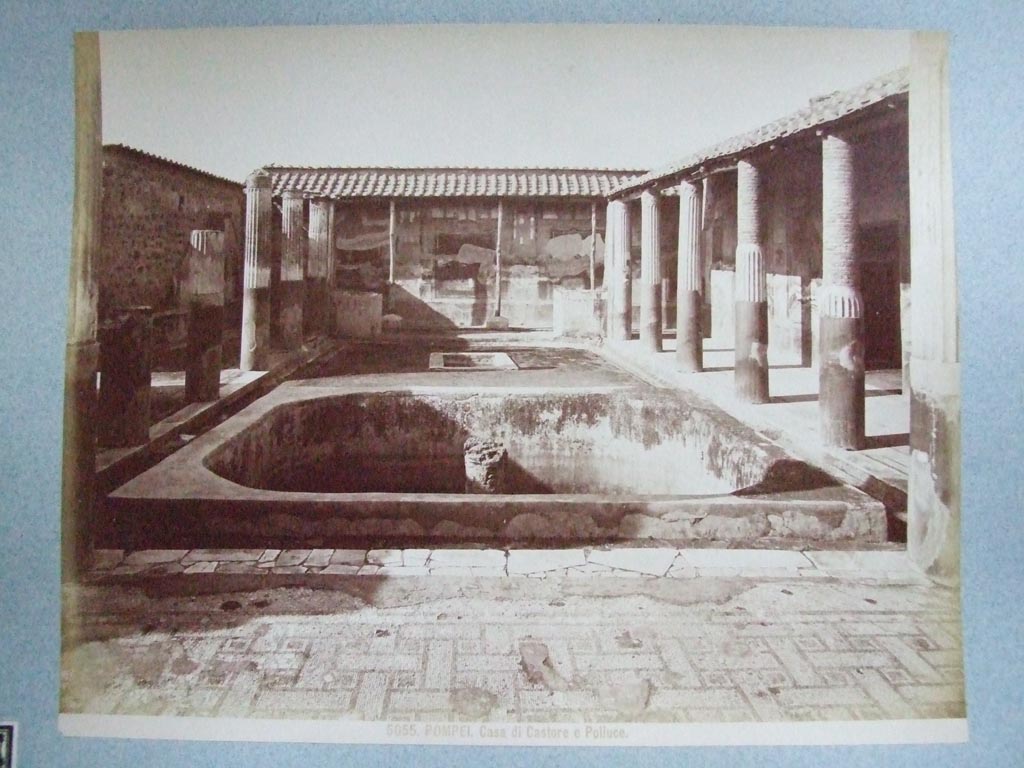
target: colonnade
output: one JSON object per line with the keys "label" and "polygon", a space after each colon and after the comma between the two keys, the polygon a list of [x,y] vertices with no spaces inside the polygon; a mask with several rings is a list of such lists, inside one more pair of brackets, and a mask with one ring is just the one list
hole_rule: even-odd
{"label": "colonnade", "polygon": [[[299,349],[306,337],[329,333],[332,327],[331,276],[333,272],[334,210],[333,200],[310,199],[307,205],[301,192],[285,191],[281,197],[281,256],[278,280],[271,280],[272,181],[269,173],[261,169],[252,173],[245,182],[246,211],[240,368],[244,371],[261,370],[268,368],[272,340],[278,341],[285,350]],[[272,304],[270,293],[275,282],[278,295]]]}
{"label": "colonnade", "polygon": [[[855,144],[840,132],[822,134],[822,236],[823,282],[820,306],[820,349],[821,433],[826,444],[849,449],[863,448],[865,439],[864,403],[863,304],[856,247],[856,193],[853,168]],[[738,158],[726,172],[736,173],[736,202],[734,392],[739,400],[756,404],[769,402],[767,271],[765,255],[765,155],[753,154]],[[679,201],[676,302],[677,369],[687,372],[703,371],[702,284],[703,178],[699,170],[674,182]],[[662,255],[660,251],[660,200],[665,187],[654,183],[640,190],[640,349],[651,355],[663,351]],[[630,208],[627,199],[619,197],[608,201],[608,336],[615,341],[631,338]]]}

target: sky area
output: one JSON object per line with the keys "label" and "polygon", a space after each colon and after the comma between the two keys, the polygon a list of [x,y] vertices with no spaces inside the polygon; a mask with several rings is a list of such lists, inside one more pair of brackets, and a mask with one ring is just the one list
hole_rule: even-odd
{"label": "sky area", "polygon": [[909,35],[906,31],[664,26],[395,26],[197,29],[102,33],[103,143],[122,143],[239,181],[255,168],[268,164],[327,166],[561,166],[651,169],[801,108],[812,97],[847,88],[908,63]]}

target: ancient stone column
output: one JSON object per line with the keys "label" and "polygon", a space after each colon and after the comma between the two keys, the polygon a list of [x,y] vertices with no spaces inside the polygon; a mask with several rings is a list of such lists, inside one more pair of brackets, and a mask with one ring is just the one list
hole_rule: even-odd
{"label": "ancient stone column", "polygon": [[596,292],[596,257],[597,235],[597,202],[591,202],[591,229],[589,255],[589,288],[592,292]]}
{"label": "ancient stone column", "polygon": [[396,206],[395,200],[391,200],[389,206],[389,228],[388,237],[389,259],[389,273],[388,280],[389,284],[393,284],[395,280],[395,268],[398,244],[397,239]]}
{"label": "ancient stone column", "polygon": [[327,283],[330,258],[330,247],[333,239],[331,210],[334,201],[321,199],[309,201],[309,233],[305,304],[304,310],[305,332],[306,336],[329,334],[333,326],[333,306],[329,287]]}
{"label": "ancient stone column", "polygon": [[150,412],[152,314],[151,307],[130,307],[116,310],[112,317],[100,326],[99,444],[106,447],[128,447],[148,443]]}
{"label": "ancient stone column", "polygon": [[961,483],[960,472],[960,374],[949,123],[949,100],[947,39],[944,33],[914,32],[911,47],[909,122],[909,141],[912,344],[910,366],[911,397],[907,548],[912,560],[934,578],[953,584],[959,580]]}
{"label": "ancient stone column", "polygon": [[66,582],[74,581],[90,567],[96,515],[96,420],[97,404],[96,377],[99,358],[97,338],[97,290],[96,271],[98,258],[102,195],[102,144],[99,34],[95,32],[77,32],[74,39],[75,117],[75,182],[73,208],[68,326],[65,361],[61,527],[61,579]]}
{"label": "ancient stone column", "polygon": [[613,319],[615,311],[614,286],[615,280],[615,260],[611,245],[614,235],[614,221],[610,214],[611,204],[606,205],[606,213],[604,237],[605,246],[604,253],[604,263],[602,283],[605,304],[604,331],[605,338],[611,339],[613,335]]}
{"label": "ancient stone column", "polygon": [[240,367],[241,371],[266,370],[269,366],[271,306],[270,302],[271,236],[271,204],[272,182],[270,175],[261,169],[250,174],[246,183],[246,205],[242,321]]}
{"label": "ancient stone column", "polygon": [[823,208],[822,231],[823,279],[819,302],[820,330],[819,408],[822,440],[827,445],[850,449],[863,449],[865,436],[864,413],[863,307],[856,250],[857,229],[854,172],[854,150],[850,140],[833,133],[824,137],[822,144],[822,194]]}
{"label": "ancient stone column", "polygon": [[303,308],[305,297],[305,285],[304,278],[307,244],[304,213],[304,200],[301,192],[289,190],[282,194],[282,254],[280,274],[279,325],[279,337],[284,348],[290,350],[299,349],[303,343]]}
{"label": "ancient stone column", "polygon": [[641,348],[649,352],[662,352],[662,299],[661,295],[662,281],[662,271],[660,251],[660,200],[657,192],[647,189],[641,193],[641,280],[640,313],[641,317],[640,338]]}
{"label": "ancient stone column", "polygon": [[189,312],[185,369],[185,388],[187,402],[206,402],[218,400],[219,395],[224,317],[224,270],[223,233],[215,230],[195,230],[191,233],[186,275],[182,287],[182,299]]}
{"label": "ancient stone column", "polygon": [[611,278],[611,299],[612,307],[610,327],[610,338],[614,340],[629,340],[632,332],[631,307],[632,303],[632,285],[629,247],[630,243],[630,222],[627,202],[620,200],[613,200],[608,203],[607,212],[608,241],[605,246],[611,260],[611,267],[609,271]]}
{"label": "ancient stone column", "polygon": [[676,354],[677,368],[687,372],[700,372],[703,367],[703,336],[701,322],[703,301],[701,292],[702,282],[702,269],[700,244],[701,234],[701,193],[697,182],[684,181],[679,186],[680,209],[679,214],[676,324],[677,344]]}
{"label": "ancient stone column", "polygon": [[763,223],[760,169],[749,160],[740,160],[737,170],[737,242],[735,272],[735,388],[738,399],[753,403],[766,403],[769,398],[767,348],[768,344],[766,286],[766,276],[762,249]]}

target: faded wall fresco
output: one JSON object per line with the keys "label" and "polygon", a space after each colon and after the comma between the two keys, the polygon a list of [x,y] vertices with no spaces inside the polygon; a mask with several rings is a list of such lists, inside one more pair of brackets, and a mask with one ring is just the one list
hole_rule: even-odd
{"label": "faded wall fresco", "polygon": [[[396,236],[395,283],[389,297],[389,310],[402,315],[410,326],[481,325],[495,312],[497,300],[495,276],[497,225],[497,203],[490,201],[398,201],[396,208]],[[591,207],[590,201],[511,201],[503,202],[502,233],[502,313],[515,326],[550,327],[552,320],[552,287],[590,289]],[[389,205],[385,202],[341,202],[336,206],[336,285],[355,290],[385,291],[389,271]],[[602,285],[604,257],[604,202],[597,204],[597,230],[595,260],[596,285]]]}

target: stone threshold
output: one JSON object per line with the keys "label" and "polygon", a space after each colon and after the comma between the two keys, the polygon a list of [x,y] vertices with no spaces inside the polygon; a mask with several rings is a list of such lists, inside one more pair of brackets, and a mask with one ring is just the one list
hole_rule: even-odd
{"label": "stone threshold", "polygon": [[90,583],[114,577],[140,577],[207,574],[370,576],[374,577],[445,576],[500,578],[649,578],[692,579],[701,577],[766,579],[804,577],[813,578],[864,579],[902,585],[928,585],[932,582],[911,563],[904,550],[843,550],[683,549],[667,547],[638,547],[634,548],[514,549],[255,549],[96,550],[94,566],[85,580]]}

